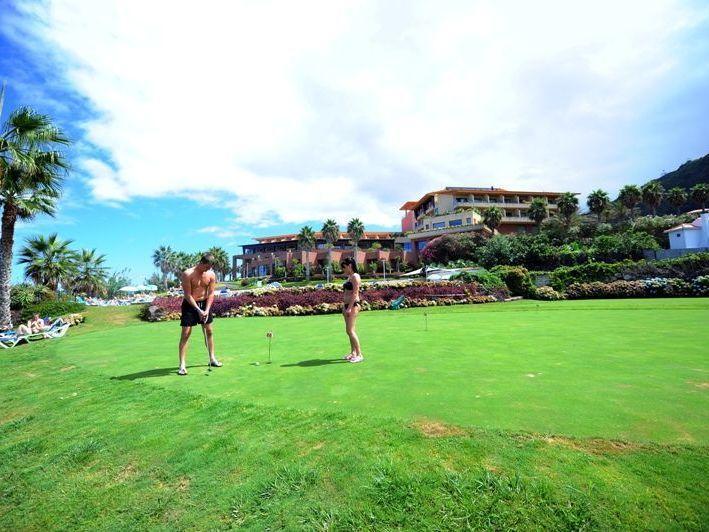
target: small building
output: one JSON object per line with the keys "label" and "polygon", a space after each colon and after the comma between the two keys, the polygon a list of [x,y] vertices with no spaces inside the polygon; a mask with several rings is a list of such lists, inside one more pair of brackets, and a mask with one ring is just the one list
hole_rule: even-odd
{"label": "small building", "polygon": [[671,228],[664,231],[668,236],[670,245],[670,249],[696,249],[709,248],[709,212],[704,212],[691,223],[685,223]]}

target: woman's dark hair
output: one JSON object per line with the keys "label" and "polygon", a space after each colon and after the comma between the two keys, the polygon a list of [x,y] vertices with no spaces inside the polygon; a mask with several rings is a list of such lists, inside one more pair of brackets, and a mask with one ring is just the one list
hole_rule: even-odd
{"label": "woman's dark hair", "polygon": [[359,273],[358,270],[356,261],[352,258],[351,257],[347,257],[340,262],[341,267],[347,266],[351,266],[353,272],[355,273]]}

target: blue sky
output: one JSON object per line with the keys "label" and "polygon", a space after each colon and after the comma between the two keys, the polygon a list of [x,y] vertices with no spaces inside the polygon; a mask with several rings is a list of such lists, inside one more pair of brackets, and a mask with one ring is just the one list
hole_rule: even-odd
{"label": "blue sky", "polygon": [[129,268],[136,283],[153,272],[149,254],[161,243],[191,252],[218,244],[232,252],[255,236],[294,232],[306,222],[318,228],[327,216],[343,224],[356,215],[371,229],[397,229],[400,204],[442,186],[499,186],[511,189],[569,190],[586,194],[597,186],[614,193],[625,183],[641,183],[709,151],[709,8],[706,2],[673,1],[525,2],[452,1],[442,2],[204,2],[198,3],[69,0],[29,1],[0,0],[0,79],[7,83],[6,111],[25,104],[52,115],[75,141],[69,153],[72,165],[57,218],[37,220],[18,229],[18,247],[27,235],[56,231],[80,247],[100,249],[115,269]]}

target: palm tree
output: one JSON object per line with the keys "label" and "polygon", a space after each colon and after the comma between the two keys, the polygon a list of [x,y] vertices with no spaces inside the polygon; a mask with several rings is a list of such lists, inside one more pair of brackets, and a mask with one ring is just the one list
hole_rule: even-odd
{"label": "palm tree", "polygon": [[503,217],[503,213],[502,209],[496,206],[494,206],[485,210],[482,215],[483,219],[483,223],[495,234],[496,229],[501,223]]}
{"label": "palm tree", "polygon": [[[2,206],[2,216],[0,242],[0,330],[11,328],[10,299],[10,285],[13,257],[14,233],[17,220],[28,220],[39,214],[46,214],[51,216],[55,215],[55,203],[60,194],[62,173],[67,167],[62,154],[54,149],[58,146],[68,144],[68,139],[53,124],[48,116],[39,114],[27,107],[22,107],[11,113],[0,132],[0,202]],[[0,113],[1,113],[5,87],[0,92]]]}
{"label": "palm tree", "polygon": [[564,218],[566,226],[570,227],[572,219],[578,208],[578,198],[573,193],[565,192],[558,197],[557,202],[558,210],[561,216]]}
{"label": "palm tree", "polygon": [[693,201],[700,205],[702,211],[706,210],[706,206],[709,201],[709,184],[705,183],[698,183],[691,188],[691,197]]}
{"label": "palm tree", "polygon": [[76,272],[71,281],[74,292],[81,292],[93,296],[104,291],[106,286],[106,280],[108,269],[105,265],[106,256],[97,254],[95,249],[88,250],[83,248],[76,258],[75,268]]}
{"label": "palm tree", "polygon": [[25,264],[25,276],[37,284],[44,285],[56,292],[60,285],[69,285],[76,274],[76,266],[77,254],[69,248],[73,240],[59,240],[57,233],[52,233],[47,238],[40,236],[27,237],[25,246],[20,250],[18,264]]}
{"label": "palm tree", "polygon": [[[300,231],[297,236],[298,240],[298,247],[302,250],[308,252],[314,248],[316,243],[315,234],[311,226],[304,226]],[[305,259],[306,279],[310,280],[310,262],[309,257]]]}
{"label": "palm tree", "polygon": [[534,221],[538,227],[544,219],[548,218],[548,212],[547,203],[546,199],[542,198],[534,198],[530,203],[527,213],[528,218]]}
{"label": "palm tree", "polygon": [[668,191],[667,196],[667,200],[675,209],[677,214],[681,213],[680,212],[680,208],[686,203],[687,199],[687,193],[683,188],[679,187],[674,187]]}
{"label": "palm tree", "polygon": [[348,222],[347,227],[347,231],[349,238],[352,243],[353,247],[353,257],[356,264],[357,260],[358,245],[360,240],[364,237],[365,231],[365,227],[359,218],[353,218]]}
{"label": "palm tree", "polygon": [[152,259],[154,266],[159,269],[162,275],[162,282],[166,291],[167,291],[168,285],[167,275],[173,271],[171,262],[173,259],[174,252],[170,246],[161,246],[153,252]]}
{"label": "palm tree", "polygon": [[589,194],[587,201],[587,205],[592,213],[596,214],[598,222],[602,221],[601,220],[601,216],[608,206],[610,202],[610,199],[608,193],[600,189],[597,189]]}
{"label": "palm tree", "polygon": [[664,188],[658,181],[653,181],[641,187],[642,197],[642,201],[651,211],[654,216],[658,207],[662,201],[664,192]]}
{"label": "palm tree", "polygon": [[215,259],[214,265],[214,269],[218,276],[222,282],[225,278],[226,274],[230,272],[229,260],[229,256],[227,252],[223,248],[218,246],[215,246],[208,249],[206,253],[211,253]]}
{"label": "palm tree", "polygon": [[620,189],[617,200],[630,212],[631,219],[634,218],[635,208],[638,203],[642,200],[642,193],[639,187],[635,185],[626,185]]}
{"label": "palm tree", "polygon": [[169,259],[170,270],[178,280],[181,278],[182,272],[194,265],[195,263],[194,257],[188,253],[180,251],[174,251],[171,255]]}
{"label": "palm tree", "polygon": [[321,230],[322,235],[328,247],[328,272],[332,273],[332,248],[334,244],[340,237],[340,230],[335,220],[331,219],[327,219],[324,224]]}

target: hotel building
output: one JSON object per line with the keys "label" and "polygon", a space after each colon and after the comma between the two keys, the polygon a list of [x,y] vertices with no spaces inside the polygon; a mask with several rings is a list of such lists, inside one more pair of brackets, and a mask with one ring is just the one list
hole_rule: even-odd
{"label": "hotel building", "polygon": [[[275,267],[280,266],[289,267],[296,260],[303,264],[309,263],[313,267],[323,266],[327,264],[328,252],[325,241],[320,232],[315,232],[316,244],[312,251],[299,250],[297,234],[290,234],[256,238],[257,243],[242,245],[242,254],[233,256],[233,271],[240,273],[242,277],[266,276],[272,273]],[[365,263],[387,261],[395,268],[398,261],[406,261],[412,259],[398,245],[396,250],[394,234],[387,232],[366,232],[359,242],[356,260],[360,264]],[[339,238],[333,245],[331,253],[333,262],[338,262],[345,258],[354,256],[353,246],[348,233],[341,233]],[[371,249],[374,245],[377,249]]]}
{"label": "hotel building", "polygon": [[557,210],[556,200],[563,193],[552,192],[509,191],[501,188],[455,187],[446,187],[445,189],[429,192],[416,201],[407,201],[400,209],[405,213],[402,219],[402,232],[406,235],[396,239],[414,263],[418,262],[418,255],[429,241],[443,234],[466,232],[490,233],[489,229],[483,225],[481,213],[486,209],[495,206],[499,207],[503,213],[502,221],[497,231],[501,233],[521,233],[533,231],[535,224],[528,216],[529,205],[534,198],[542,198],[546,200],[549,214],[554,215]]}
{"label": "hotel building", "polygon": [[[397,234],[386,232],[367,232],[358,244],[357,263],[386,260],[394,265],[398,262],[417,266],[419,262],[419,254],[429,241],[444,234],[467,232],[491,234],[489,229],[483,224],[482,213],[487,208],[497,206],[503,211],[503,218],[497,231],[501,233],[524,233],[533,231],[536,225],[528,216],[529,205],[534,198],[544,198],[547,203],[549,215],[554,215],[558,209],[556,202],[562,192],[509,191],[501,188],[447,187],[445,189],[429,192],[416,201],[408,201],[399,209],[405,213],[401,223],[402,233]],[[309,252],[298,250],[297,234],[293,234],[256,238],[257,243],[242,245],[243,254],[233,256],[233,271],[247,277],[271,275],[276,266],[290,266],[295,258],[303,264],[308,263],[313,267],[322,266],[327,263],[328,250],[321,233],[316,233],[316,249]],[[342,233],[332,248],[332,260],[337,261],[354,254],[348,233]],[[381,249],[369,250],[376,243],[380,245]]]}

